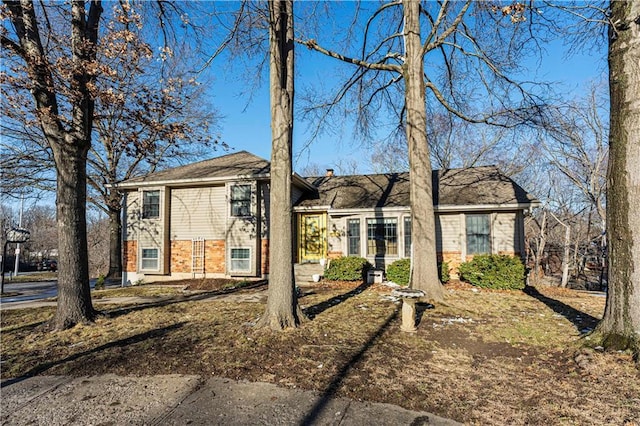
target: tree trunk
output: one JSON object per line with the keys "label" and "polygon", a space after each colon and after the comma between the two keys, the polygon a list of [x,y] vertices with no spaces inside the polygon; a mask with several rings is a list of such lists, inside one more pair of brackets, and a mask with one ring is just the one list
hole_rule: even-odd
{"label": "tree trunk", "polygon": [[59,258],[57,311],[54,320],[55,329],[65,329],[79,323],[83,323],[93,320],[95,316],[90,294],[88,263],[88,251],[86,225],[86,163],[88,144],[77,141],[70,143],[59,143],[54,150],[57,173],[57,195],[56,202],[57,214]]}
{"label": "tree trunk", "polygon": [[31,91],[35,101],[39,123],[53,152],[57,177],[57,197],[56,201],[59,260],[57,310],[52,324],[58,329],[68,328],[78,323],[94,320],[95,312],[92,306],[89,283],[86,222],[86,171],[87,153],[90,147],[94,107],[90,86],[95,78],[95,63],[99,24],[102,11],[101,1],[90,1],[87,12],[85,1],[77,0],[71,1],[71,47],[72,73],[69,83],[71,94],[68,98],[72,111],[72,117],[64,120],[67,130],[60,117],[56,88],[50,67],[51,59],[45,53],[39,32],[39,27],[33,1],[23,0],[19,2],[4,2],[11,14],[11,20],[21,48],[15,48],[15,52],[24,60],[27,74],[33,83]]}
{"label": "tree trunk", "polygon": [[640,136],[640,105],[638,98],[640,87],[640,1],[610,1],[611,21],[615,27],[609,29],[610,134],[609,142],[607,221],[609,267],[608,272],[608,291],[604,316],[596,330],[602,334],[604,348],[615,350],[634,349],[636,356],[640,356],[640,208]]}
{"label": "tree trunk", "polygon": [[545,209],[543,209],[543,214],[540,227],[540,235],[538,241],[538,245],[534,269],[534,273],[536,280],[545,272],[540,270],[540,265],[543,258],[546,244],[546,221],[547,213]]}
{"label": "tree trunk", "polygon": [[405,62],[403,66],[403,74],[405,82],[405,101],[407,112],[406,134],[409,153],[410,179],[410,199],[412,214],[412,271],[409,287],[424,290],[427,298],[434,301],[441,301],[443,297],[443,289],[438,276],[436,245],[435,237],[436,233],[432,189],[432,173],[426,131],[426,102],[423,72],[424,63],[420,33],[420,1],[405,0],[403,4],[405,48]]}
{"label": "tree trunk", "polygon": [[569,276],[570,251],[570,226],[562,224],[565,226],[565,234],[563,250],[562,272],[561,287],[566,288],[568,284]]}
{"label": "tree trunk", "polygon": [[122,213],[121,202],[122,198],[118,193],[114,194],[110,194],[107,202],[108,208],[109,230],[109,269],[106,278],[115,279],[121,278],[122,274]]}
{"label": "tree trunk", "polygon": [[291,194],[293,121],[294,71],[293,0],[288,0],[269,1],[270,71],[271,122],[272,138],[270,210],[269,237],[269,290],[266,310],[258,325],[278,330],[297,326],[304,317],[298,305],[294,279],[293,262],[293,230]]}

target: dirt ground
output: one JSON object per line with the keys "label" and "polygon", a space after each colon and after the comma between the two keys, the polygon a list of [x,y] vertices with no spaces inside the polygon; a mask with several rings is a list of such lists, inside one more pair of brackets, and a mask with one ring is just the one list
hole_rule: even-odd
{"label": "dirt ground", "polygon": [[[589,333],[602,315],[605,300],[602,295],[549,287],[531,287],[524,291],[491,291],[456,282],[447,285],[445,302],[437,306],[418,304],[418,333],[400,333],[400,302],[393,298],[389,286],[324,282],[302,289],[299,300],[307,317],[300,327],[279,333],[255,327],[265,308],[266,283],[239,288],[232,283],[198,281],[178,284],[197,292],[145,307],[107,306],[97,323],[55,333],[45,332],[41,327],[54,311],[50,308],[2,312],[2,377],[43,374],[91,375],[96,374],[146,375],[175,373],[211,375],[241,380],[262,381],[293,388],[311,389],[361,400],[392,403],[411,409],[428,411],[469,424],[608,424],[629,425],[640,424],[640,374],[628,353],[603,353],[599,348],[591,348]],[[236,297],[206,299],[201,291]]]}

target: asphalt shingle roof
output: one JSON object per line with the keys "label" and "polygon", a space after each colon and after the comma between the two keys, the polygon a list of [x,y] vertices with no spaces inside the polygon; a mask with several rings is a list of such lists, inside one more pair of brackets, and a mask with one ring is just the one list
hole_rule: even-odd
{"label": "asphalt shingle roof", "polygon": [[[336,209],[378,208],[385,207],[405,207],[410,205],[409,188],[409,173],[310,177],[304,178],[317,191],[308,191],[296,205],[303,207],[330,207]],[[503,174],[494,166],[479,167],[434,171],[432,175],[434,205],[444,206],[449,205],[465,206],[476,205],[527,204],[538,201],[511,179]],[[168,182],[175,183],[222,178],[253,177],[269,175],[270,169],[270,162],[246,151],[241,151],[215,158],[157,172],[148,175],[127,180],[122,183],[129,187],[157,182]]]}
{"label": "asphalt shingle roof", "polygon": [[[395,173],[391,174],[360,175],[305,178],[317,189],[317,193],[305,196],[297,205],[304,207],[327,206],[337,209],[395,207],[409,206],[409,173]],[[498,168],[493,166],[434,171],[432,177],[434,205],[484,205],[507,204],[528,204],[537,200],[512,180],[500,172]]]}
{"label": "asphalt shingle roof", "polygon": [[246,151],[239,152],[225,155],[211,159],[169,169],[157,172],[144,176],[130,179],[126,181],[126,185],[142,183],[191,180],[204,179],[234,177],[239,176],[246,177],[269,174],[270,168],[270,162]]}

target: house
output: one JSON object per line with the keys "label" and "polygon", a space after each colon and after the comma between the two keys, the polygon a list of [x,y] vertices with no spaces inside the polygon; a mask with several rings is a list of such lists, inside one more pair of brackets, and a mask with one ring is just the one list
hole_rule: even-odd
{"label": "house", "polygon": [[[123,218],[123,281],[133,283],[140,279],[157,281],[198,277],[262,277],[268,274],[269,226],[269,162],[244,150],[212,159],[166,170],[121,182],[117,186],[125,195]],[[301,263],[342,256],[362,256],[378,267],[383,267],[400,258],[410,257],[411,231],[408,173],[338,176],[329,173],[325,176],[304,178],[294,173],[292,181],[292,196],[296,242],[295,261]],[[494,166],[437,171],[433,173],[434,208],[436,213],[437,249],[440,259],[448,261],[455,271],[460,263],[479,253],[496,253],[522,256],[524,252],[524,215],[539,202]]]}

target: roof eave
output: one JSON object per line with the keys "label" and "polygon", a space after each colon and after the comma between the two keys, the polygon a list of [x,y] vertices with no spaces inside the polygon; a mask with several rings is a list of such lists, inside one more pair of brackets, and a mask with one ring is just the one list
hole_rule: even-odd
{"label": "roof eave", "polygon": [[535,202],[528,203],[509,203],[487,204],[456,205],[440,205],[434,206],[434,210],[442,212],[455,211],[502,211],[525,210],[538,206],[540,204]]}
{"label": "roof eave", "polygon": [[112,185],[114,187],[120,189],[134,189],[146,187],[156,187],[165,186],[174,187],[197,186],[205,186],[212,183],[222,183],[237,180],[261,180],[270,178],[270,174],[254,174],[250,175],[240,175],[204,178],[190,179],[179,179],[157,180],[134,182],[123,182]]}
{"label": "roof eave", "polygon": [[[530,203],[515,203],[493,204],[471,205],[438,205],[434,206],[434,211],[439,212],[483,211],[502,211],[525,210],[541,206],[537,200]],[[342,209],[329,206],[296,206],[293,211],[307,211],[326,210],[330,215],[362,213],[379,211],[396,212],[400,212],[410,210],[410,206],[376,207]]]}
{"label": "roof eave", "polygon": [[293,172],[292,176],[292,180],[300,186],[309,191],[314,191],[318,189],[309,183],[303,178],[295,172]]}

